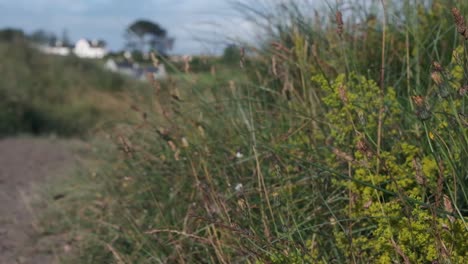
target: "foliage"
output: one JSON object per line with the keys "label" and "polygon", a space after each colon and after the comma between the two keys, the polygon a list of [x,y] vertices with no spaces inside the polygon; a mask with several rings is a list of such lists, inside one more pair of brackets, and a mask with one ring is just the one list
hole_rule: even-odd
{"label": "foliage", "polygon": [[0,30],[0,41],[4,42],[8,42],[19,41],[24,40],[25,36],[23,31],[18,29],[11,28],[8,28]]}
{"label": "foliage", "polygon": [[241,53],[240,49],[237,45],[231,44],[232,45],[228,45],[224,50],[222,58],[223,58],[223,62],[229,64],[238,64],[241,59]]}
{"label": "foliage", "polygon": [[333,22],[324,22],[324,16],[317,14],[315,24],[298,3],[285,4],[271,14],[262,14],[271,29],[263,50],[221,70],[198,74],[188,71],[164,82],[155,82],[153,92],[139,95],[141,102],[136,110],[142,116],[108,133],[119,151],[103,149],[100,155],[104,160],[76,191],[89,190],[91,186],[101,186],[90,202],[73,204],[82,213],[69,212],[70,218],[86,238],[79,243],[85,253],[79,256],[78,263],[97,262],[144,263],[463,263],[468,261],[467,188],[468,133],[466,120],[467,42],[460,35],[467,30],[457,18],[457,33],[449,10],[437,2],[419,2],[403,1],[402,5],[389,5],[374,13],[360,13],[358,7],[347,16],[335,11],[346,9],[333,10]]}
{"label": "foliage", "polygon": [[137,86],[129,81],[117,75],[108,73],[98,65],[88,61],[84,61],[74,57],[56,57],[44,55],[29,47],[29,43],[23,40],[15,43],[0,43],[0,55],[2,59],[0,86],[0,135],[10,135],[18,133],[31,133],[35,134],[56,133],[64,136],[83,135],[99,123],[105,120],[110,120],[124,114],[113,111],[117,108],[118,94],[129,86]]}
{"label": "foliage", "polygon": [[[54,44],[57,42],[58,38],[54,33],[45,31],[46,30],[37,30],[33,32],[28,36],[28,39],[34,43],[45,44]],[[62,39],[61,41],[64,43],[69,42],[67,41],[62,41],[68,39]]]}
{"label": "foliage", "polygon": [[128,47],[133,49],[138,50],[143,53],[152,50],[156,50],[160,54],[166,55],[167,50],[171,49],[173,44],[174,39],[167,37],[167,31],[158,24],[147,20],[137,20],[128,26],[126,31],[127,45]]}
{"label": "foliage", "polygon": [[[379,96],[380,92],[377,84],[355,75],[351,74],[347,79],[342,75],[329,87],[323,77],[316,78],[329,93],[323,100],[332,110],[327,113],[327,118],[333,126],[330,135],[334,139],[335,155],[338,160],[332,160],[329,165],[339,164],[340,153],[348,153],[352,160],[348,160],[350,168],[349,175],[351,182],[337,182],[338,185],[345,185],[349,191],[348,219],[359,219],[347,221],[345,230],[335,230],[335,234],[339,241],[338,245],[346,254],[349,261],[381,263],[386,263],[408,259],[412,263],[423,263],[448,258],[452,263],[462,263],[467,259],[466,242],[468,237],[463,219],[456,219],[452,217],[451,198],[440,194],[442,190],[441,181],[453,187],[452,179],[441,179],[445,174],[463,178],[455,172],[444,171],[441,165],[451,163],[460,164],[461,160],[445,159],[440,157],[436,160],[425,144],[398,125],[401,119],[400,107],[397,101],[393,88],[387,88],[383,96]],[[375,152],[378,133],[377,125],[381,106],[384,108],[382,136],[385,141],[379,153]],[[382,188],[385,192],[377,191],[375,187]],[[432,211],[420,207],[429,207]],[[459,152],[455,147],[453,153]],[[366,186],[363,182],[372,184]]]}

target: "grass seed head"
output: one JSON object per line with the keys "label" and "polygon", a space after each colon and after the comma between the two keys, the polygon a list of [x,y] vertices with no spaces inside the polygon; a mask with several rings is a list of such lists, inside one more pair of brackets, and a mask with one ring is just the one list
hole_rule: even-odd
{"label": "grass seed head", "polygon": [[468,94],[468,85],[463,85],[459,90],[459,95],[463,97],[464,96]]}
{"label": "grass seed head", "polygon": [[431,118],[431,112],[427,106],[423,101],[419,106],[417,102],[416,105],[416,112],[415,112],[418,119],[422,121],[425,121]]}
{"label": "grass seed head", "polygon": [[413,167],[415,171],[415,175],[416,181],[419,185],[426,186],[427,184],[427,180],[424,174],[421,162],[419,158],[413,158]]}
{"label": "grass seed head", "polygon": [[443,71],[443,67],[442,66],[439,62],[435,61],[433,61],[432,66],[433,66],[433,70],[438,72],[442,72]]}
{"label": "grass seed head", "polygon": [[337,33],[340,37],[343,33],[344,29],[344,24],[342,16],[342,13],[339,11],[337,11],[335,15],[337,26]]}
{"label": "grass seed head", "polygon": [[416,95],[418,96],[412,96],[412,98],[413,102],[417,105],[415,106],[421,107],[425,105],[424,97],[420,95]]}
{"label": "grass seed head", "polygon": [[155,53],[153,52],[150,53],[152,64],[153,62],[154,67],[159,67],[160,63]]}
{"label": "grass seed head", "polygon": [[437,71],[434,71],[431,73],[431,77],[435,84],[439,86],[443,83],[443,79],[441,73]]}
{"label": "grass seed head", "polygon": [[454,7],[453,9],[452,7],[452,13],[454,17],[455,23],[458,33],[464,37],[466,41],[467,39],[468,41],[468,30],[465,23],[464,17],[463,17],[458,9]]}
{"label": "grass seed head", "polygon": [[343,103],[343,104],[347,104],[349,100],[348,101],[347,91],[346,87],[342,84],[338,87],[338,93],[340,98]]}

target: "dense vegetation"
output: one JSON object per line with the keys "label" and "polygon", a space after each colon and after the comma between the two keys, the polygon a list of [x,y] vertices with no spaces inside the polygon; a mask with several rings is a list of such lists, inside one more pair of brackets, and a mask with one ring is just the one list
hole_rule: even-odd
{"label": "dense vegetation", "polygon": [[23,36],[18,37],[5,39],[0,44],[0,56],[2,60],[0,67],[0,136],[10,135],[18,133],[46,134],[53,133],[64,136],[83,136],[99,124],[123,116],[122,107],[116,104],[124,102],[121,93],[142,87],[118,75],[107,72],[99,65],[90,61],[81,60],[75,57],[61,57],[49,56],[42,54],[33,48]]}
{"label": "dense vegetation", "polygon": [[[468,122],[467,117],[468,65],[468,31],[464,17],[468,12],[468,5],[448,1],[404,1],[396,5],[382,3],[374,6],[374,14],[354,3],[332,9],[333,19],[318,13],[313,16],[293,1],[276,9],[246,10],[269,19],[269,45],[247,57],[241,52],[239,62],[221,70],[195,74],[189,72],[153,85],[155,90],[142,97],[134,109],[140,116],[107,132],[118,148],[105,146],[96,154],[101,162],[92,165],[75,179],[70,195],[60,201],[55,213],[62,219],[60,230],[72,230],[79,247],[77,263],[468,263]],[[47,225],[52,231],[59,227],[48,221]],[[344,16],[340,10],[352,10]]]}

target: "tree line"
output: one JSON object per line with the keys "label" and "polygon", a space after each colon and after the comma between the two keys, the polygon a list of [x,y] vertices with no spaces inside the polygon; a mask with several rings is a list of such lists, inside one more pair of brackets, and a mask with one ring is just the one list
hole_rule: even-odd
{"label": "tree line", "polygon": [[[124,32],[125,44],[124,48],[133,52],[137,52],[146,53],[154,51],[161,55],[166,55],[168,51],[172,49],[174,45],[175,39],[169,36],[167,30],[158,24],[149,20],[139,19],[129,25]],[[60,41],[65,46],[71,46],[72,44],[67,30],[63,30],[60,36],[52,32],[41,29],[34,31],[27,35],[23,30],[14,28],[6,28],[0,30],[0,41],[12,41],[22,39],[27,39],[35,43],[48,44],[52,45]]]}

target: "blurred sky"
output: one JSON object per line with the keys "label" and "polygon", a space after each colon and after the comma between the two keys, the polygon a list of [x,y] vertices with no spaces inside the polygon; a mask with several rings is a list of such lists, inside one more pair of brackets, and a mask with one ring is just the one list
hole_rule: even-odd
{"label": "blurred sky", "polygon": [[[42,29],[55,33],[60,37],[63,30],[67,30],[70,40],[75,41],[82,37],[92,39],[102,39],[106,41],[110,49],[117,50],[124,48],[124,32],[127,26],[134,21],[141,18],[148,19],[158,23],[168,31],[169,35],[176,39],[172,54],[195,54],[219,52],[228,43],[227,38],[250,38],[249,34],[253,34],[251,24],[244,20],[232,7],[229,0],[0,0],[0,28],[11,27],[21,28],[28,33],[38,29]],[[205,41],[196,40],[201,38]]]}

